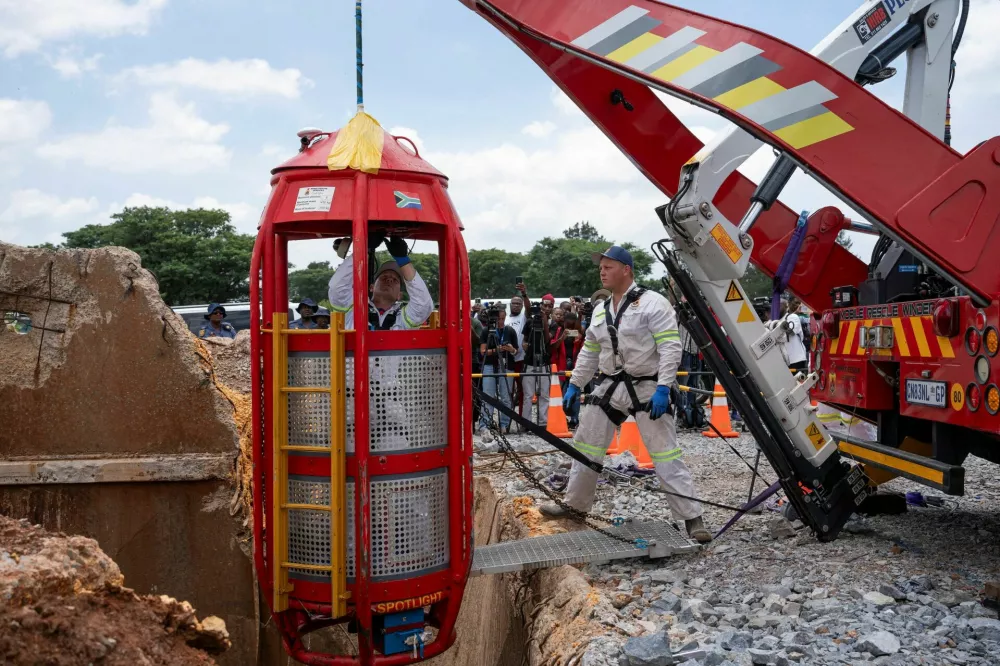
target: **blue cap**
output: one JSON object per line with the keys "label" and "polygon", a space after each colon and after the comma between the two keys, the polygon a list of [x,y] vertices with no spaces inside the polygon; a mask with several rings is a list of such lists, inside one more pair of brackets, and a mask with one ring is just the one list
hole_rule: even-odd
{"label": "blue cap", "polygon": [[634,270],[634,265],[632,255],[627,250],[620,246],[615,245],[610,247],[602,253],[598,252],[592,254],[592,258],[595,264],[599,264],[602,257],[617,261],[626,265]]}
{"label": "blue cap", "polygon": [[206,320],[210,319],[211,314],[216,310],[221,310],[224,318],[226,316],[226,312],[224,307],[217,303],[213,303],[208,306],[208,308],[204,317]]}
{"label": "blue cap", "polygon": [[300,312],[303,306],[307,306],[311,308],[315,312],[317,308],[317,303],[313,299],[309,298],[305,298],[301,300],[296,309],[297,312]]}

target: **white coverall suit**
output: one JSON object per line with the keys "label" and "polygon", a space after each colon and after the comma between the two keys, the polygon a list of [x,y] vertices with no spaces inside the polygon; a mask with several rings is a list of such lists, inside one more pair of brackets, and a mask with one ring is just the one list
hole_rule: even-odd
{"label": "white coverall suit", "polygon": [[[416,420],[407,414],[407,406],[394,397],[398,393],[400,356],[372,354],[369,366],[371,431],[377,433],[381,445],[395,449],[408,449],[409,429]],[[418,329],[433,311],[433,300],[425,283],[419,274],[415,274],[413,280],[405,281],[409,302],[405,304],[398,302],[380,314],[369,297],[369,312],[378,315],[379,326],[386,326],[390,330]],[[354,329],[353,255],[348,255],[336,270],[330,281],[328,295],[332,311],[345,313],[345,329]],[[354,410],[348,406],[347,419],[349,426],[354,424]],[[386,320],[394,312],[395,318],[391,326],[387,325]]]}
{"label": "white coverall suit", "polygon": [[[608,325],[613,324],[616,312],[609,298],[595,309],[573,372],[571,383],[581,389],[592,379],[598,369],[605,375],[614,375],[621,362],[627,375],[634,377],[657,375],[657,381],[640,381],[635,386],[636,395],[644,408],[659,385],[670,387],[674,384],[682,352],[676,316],[670,303],[661,295],[647,290],[639,299],[626,308],[618,327],[618,348],[623,361],[614,357]],[[653,422],[646,411],[636,413],[635,418],[645,446],[654,464],[656,474],[667,490],[691,497],[696,496],[692,476],[681,458],[682,450],[678,447],[673,416],[665,414]],[[598,404],[583,405],[579,426],[574,439],[573,447],[594,461],[602,461],[615,432],[615,426]],[[598,473],[574,461],[565,496],[566,503],[580,511],[589,511],[594,502]],[[667,494],[667,501],[676,519],[688,520],[701,516],[703,511],[700,503]],[[611,408],[627,414],[633,406],[624,381],[616,387],[610,403]],[[594,389],[593,395],[601,397],[612,383],[613,379],[606,379]],[[633,283],[628,292],[638,287]],[[626,301],[622,296],[619,306]]]}
{"label": "white coverall suit", "polygon": [[[412,280],[404,281],[410,301],[404,305],[398,302],[384,312],[379,314],[379,321],[381,325],[391,313],[396,313],[395,321],[389,330],[417,329],[429,317],[433,310],[433,300],[425,283],[417,272]],[[345,313],[345,329],[354,329],[353,292],[353,253],[345,259],[336,270],[330,281],[328,295],[331,306],[331,311]],[[369,309],[375,308],[373,302],[369,298]]]}

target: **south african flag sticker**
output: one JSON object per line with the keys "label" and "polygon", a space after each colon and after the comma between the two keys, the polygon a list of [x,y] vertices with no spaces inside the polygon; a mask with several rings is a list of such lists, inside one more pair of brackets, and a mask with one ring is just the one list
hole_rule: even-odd
{"label": "south african flag sticker", "polygon": [[394,191],[396,207],[402,209],[422,209],[421,201],[418,197],[404,193],[400,191]]}

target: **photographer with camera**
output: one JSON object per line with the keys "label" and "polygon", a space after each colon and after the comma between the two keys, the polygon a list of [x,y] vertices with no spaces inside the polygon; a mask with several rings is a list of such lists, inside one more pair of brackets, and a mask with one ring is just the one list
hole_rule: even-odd
{"label": "photographer with camera", "polygon": [[[492,395],[501,401],[505,406],[510,407],[512,398],[512,381],[510,377],[489,375],[501,375],[513,371],[517,340],[517,332],[511,327],[506,325],[506,311],[500,303],[487,309],[487,323],[480,346],[480,351],[483,358],[483,392]],[[492,436],[489,432],[489,427],[493,419],[493,407],[485,403],[482,407],[482,416],[479,426],[479,433],[484,442],[492,441]],[[499,419],[502,432],[508,433],[510,428],[510,417],[500,412]]]}
{"label": "photographer with camera", "polygon": [[[394,260],[383,263],[376,271],[368,304],[368,324],[370,330],[396,330],[417,329],[430,315],[433,309],[433,300],[425,283],[409,260],[409,249],[404,239],[390,236],[384,239],[385,245]],[[336,269],[330,281],[328,295],[332,311],[345,313],[345,328],[354,329],[353,293],[354,267],[353,256],[348,254],[352,242],[349,237],[334,241],[334,247],[339,257],[345,260]],[[405,282],[410,301],[404,305],[400,300],[401,286]],[[381,243],[381,236],[373,235],[374,247]],[[369,249],[373,253],[374,248],[370,242]]]}
{"label": "photographer with camera", "polygon": [[525,352],[525,373],[542,376],[527,376],[522,378],[522,415],[531,421],[532,398],[537,394],[537,417],[534,422],[543,427],[547,425],[550,385],[550,349],[552,333],[549,319],[554,307],[554,299],[551,294],[546,294],[542,299],[541,303],[532,305],[529,319],[526,323],[522,333],[522,347]]}

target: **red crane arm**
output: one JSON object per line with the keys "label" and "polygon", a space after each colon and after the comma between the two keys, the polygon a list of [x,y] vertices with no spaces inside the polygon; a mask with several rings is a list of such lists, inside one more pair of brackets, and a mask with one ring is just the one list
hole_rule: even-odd
{"label": "red crane arm", "polygon": [[[917,252],[962,287],[986,299],[1000,290],[1000,263],[988,260],[1000,241],[993,228],[1000,214],[1000,141],[993,138],[963,158],[923,129],[826,64],[781,40],[731,23],[650,0],[608,0],[570,3],[563,0],[462,0],[521,46],[663,193],[674,195],[680,169],[702,145],[646,86],[652,86],[716,112],[763,141],[778,147],[887,233]],[[865,279],[865,264],[831,242],[839,228],[820,232],[818,223],[813,227],[815,257],[794,277],[790,287],[816,310],[829,306],[828,288]],[[754,226],[754,262],[773,274],[797,215],[776,204]],[[718,192],[714,204],[730,220],[741,219],[755,185],[735,172]],[[635,111],[610,103],[611,91],[619,90]]]}

